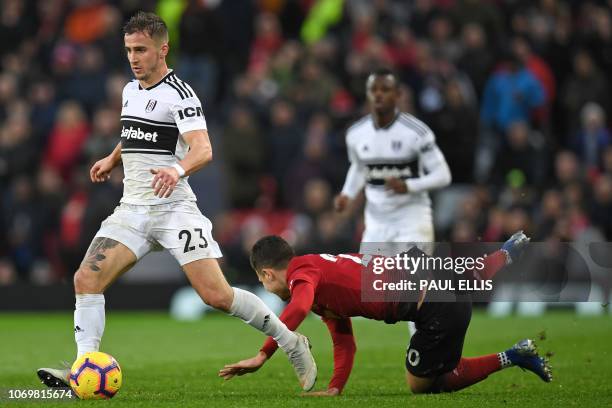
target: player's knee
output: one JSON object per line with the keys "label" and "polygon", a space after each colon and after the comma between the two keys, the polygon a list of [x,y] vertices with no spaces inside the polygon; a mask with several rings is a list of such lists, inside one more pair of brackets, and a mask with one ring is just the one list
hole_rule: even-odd
{"label": "player's knee", "polygon": [[88,268],[80,266],[74,276],[74,286],[76,294],[91,294],[102,293],[104,289],[103,283],[100,278],[99,273],[93,271]]}
{"label": "player's knee", "polygon": [[434,379],[420,377],[416,377],[408,372],[406,374],[406,382],[408,387],[413,394],[418,394],[431,393],[434,382]]}

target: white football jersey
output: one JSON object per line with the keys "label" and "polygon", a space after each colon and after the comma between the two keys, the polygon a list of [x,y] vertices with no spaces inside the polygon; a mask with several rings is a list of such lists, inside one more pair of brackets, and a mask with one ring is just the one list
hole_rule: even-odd
{"label": "white football jersey", "polygon": [[160,198],[155,196],[151,183],[154,176],[149,169],[171,166],[183,158],[189,148],[181,134],[195,130],[206,130],[206,123],[200,101],[190,86],[181,80],[170,70],[158,83],[150,87],[143,89],[137,80],[132,80],[123,88],[121,119],[122,128],[121,135],[121,152],[125,176],[122,202],[131,204],[152,205],[182,200],[196,201],[196,197],[188,184],[187,177],[180,178],[170,198]]}
{"label": "white football jersey", "polygon": [[[443,156],[436,144],[434,135],[430,128],[412,115],[398,112],[393,122],[383,128],[377,128],[372,116],[368,115],[355,123],[347,130],[346,143],[351,166],[342,193],[352,198],[365,186],[366,204],[365,214],[366,228],[371,227],[373,223],[387,224],[401,222],[410,223],[406,215],[431,214],[431,203],[427,190],[450,184],[450,172]],[[406,181],[409,190],[408,194],[397,194],[385,188],[385,180],[391,177],[395,177]]]}

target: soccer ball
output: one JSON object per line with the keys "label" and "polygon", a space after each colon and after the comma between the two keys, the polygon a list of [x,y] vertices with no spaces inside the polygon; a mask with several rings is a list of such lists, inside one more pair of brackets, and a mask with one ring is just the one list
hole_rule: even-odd
{"label": "soccer ball", "polygon": [[79,357],[72,365],[70,376],[70,386],[77,396],[81,399],[110,399],[117,393],[122,384],[122,374],[121,369],[118,363],[111,355],[101,352],[88,352]]}

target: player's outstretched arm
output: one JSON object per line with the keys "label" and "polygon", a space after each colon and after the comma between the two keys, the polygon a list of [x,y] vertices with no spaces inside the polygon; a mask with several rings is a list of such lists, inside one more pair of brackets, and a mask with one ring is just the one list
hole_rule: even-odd
{"label": "player's outstretched arm", "polygon": [[176,185],[181,177],[187,176],[196,172],[212,161],[212,148],[208,134],[206,130],[195,130],[184,133],[182,136],[189,146],[189,150],[186,154],[184,158],[173,167],[155,168],[149,171],[154,175],[151,186],[154,190],[154,193],[157,197],[164,198],[170,197]]}
{"label": "player's outstretched arm", "polygon": [[355,352],[356,354],[356,347],[350,318],[342,318],[340,319],[323,317],[323,320],[326,324],[331,335],[333,343],[334,369],[332,377],[328,386],[327,390],[303,393],[302,396],[333,396],[340,395],[347,382],[353,367]]}
{"label": "player's outstretched arm", "polygon": [[114,150],[109,155],[98,161],[94,164],[90,170],[90,178],[92,182],[104,182],[110,178],[110,174],[113,168],[116,167],[121,160],[121,143],[118,143]]}
{"label": "player's outstretched arm", "polygon": [[366,172],[364,164],[359,159],[354,149],[347,140],[347,148],[349,159],[351,164],[347,173],[344,185],[342,191],[334,199],[334,207],[337,212],[344,212],[350,203],[364,187],[366,182]]}
{"label": "player's outstretched arm", "polygon": [[236,363],[226,365],[219,371],[218,376],[224,378],[224,380],[229,380],[235,376],[241,376],[245,374],[255,372],[264,365],[268,358],[264,352],[260,351],[257,355],[251,358],[240,361]]}

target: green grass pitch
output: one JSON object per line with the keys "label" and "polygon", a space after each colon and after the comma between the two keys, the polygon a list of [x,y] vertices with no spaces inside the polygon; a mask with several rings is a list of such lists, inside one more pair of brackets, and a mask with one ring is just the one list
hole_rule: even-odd
{"label": "green grass pitch", "polygon": [[[464,345],[464,356],[473,356],[502,351],[521,338],[545,336],[538,344],[541,352],[551,351],[555,380],[548,385],[531,373],[512,368],[496,373],[477,385],[453,394],[411,396],[404,383],[404,358],[407,335],[406,324],[387,325],[362,319],[354,319],[358,350],[352,375],[342,397],[333,398],[301,398],[299,386],[284,355],[277,353],[258,373],[225,382],[217,377],[217,370],[224,364],[254,355],[265,337],[238,320],[219,315],[210,315],[197,322],[178,322],[161,313],[120,313],[107,311],[106,330],[101,349],[116,357],[123,369],[123,387],[112,401],[30,402],[0,401],[0,406],[66,407],[71,404],[124,407],[224,407],[235,406],[284,407],[288,406],[447,407],[498,406],[508,407],[543,406],[568,407],[612,406],[612,320],[610,316],[580,318],[568,312],[554,312],[541,317],[492,319],[481,313],[475,313]],[[56,364],[59,360],[72,358],[75,351],[72,332],[72,317],[70,313],[55,314],[0,314],[0,387],[6,395],[6,388],[43,388],[35,375],[35,368]],[[308,318],[299,330],[311,338],[319,368],[318,390],[326,386],[332,371],[331,342],[325,326],[316,318]]]}

